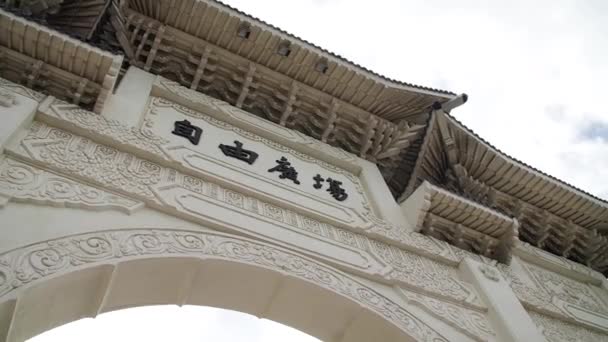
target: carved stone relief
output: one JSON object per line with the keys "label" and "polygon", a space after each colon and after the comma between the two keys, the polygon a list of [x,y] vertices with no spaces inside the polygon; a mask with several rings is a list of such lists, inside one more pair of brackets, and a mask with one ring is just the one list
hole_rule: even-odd
{"label": "carved stone relief", "polygon": [[510,286],[514,293],[526,308],[533,310],[536,310],[555,315],[563,315],[560,309],[552,303],[550,295],[544,291],[536,287],[525,284],[522,280],[514,271],[510,266],[502,264],[497,265],[503,276]]}
{"label": "carved stone relief", "polygon": [[344,273],[325,265],[282,249],[251,240],[218,233],[205,233],[175,230],[143,229],[90,233],[41,243],[8,252],[0,256],[0,298],[28,284],[43,280],[49,276],[71,271],[78,267],[104,262],[118,262],[132,257],[153,256],[170,254],[205,259],[212,258],[242,263],[277,271],[312,283],[327,289],[356,302],[394,324],[417,341],[449,341],[409,312],[399,303],[389,299],[372,289],[358,282]]}
{"label": "carved stone relief", "polygon": [[435,317],[445,322],[449,325],[477,341],[481,342],[491,340],[495,338],[495,333],[488,320],[484,312],[469,309],[440,300],[402,289],[399,289],[400,294],[405,298],[407,303],[415,305],[423,309]]}
{"label": "carved stone relief", "polygon": [[[57,99],[50,98],[41,106],[39,116],[43,121],[72,130],[77,131],[86,136],[105,141],[110,141],[115,145],[131,150],[135,148],[144,155],[154,157],[160,163],[171,160],[167,153],[161,146],[167,143],[167,140],[156,135],[148,129],[155,112],[151,110],[146,118],[141,130],[123,125],[114,120],[110,120]],[[465,257],[471,257],[475,259],[484,259],[484,258],[452,246],[448,243],[431,238],[418,233],[409,232],[401,227],[393,227],[383,220],[370,216],[371,225],[366,232],[376,235],[381,238],[388,238],[395,241],[405,248],[421,253],[433,258],[438,258],[455,266]],[[201,94],[196,93],[209,101],[222,103],[222,106],[230,106],[221,101],[206,97]],[[179,87],[180,92],[184,87]]]}
{"label": "carved stone relief", "polygon": [[[522,262],[523,270],[529,274],[532,280],[531,284],[525,283],[513,270],[509,265],[499,265],[503,275],[510,285],[515,294],[525,307],[530,311],[543,314],[573,323],[577,323],[587,327],[608,333],[607,325],[608,321],[607,306],[605,301],[590,287],[594,285],[583,283],[540,267]],[[598,287],[596,291],[605,291]]]}
{"label": "carved stone relief", "polygon": [[541,314],[534,312],[529,312],[530,317],[542,332],[549,342],[603,342],[608,340],[608,334],[604,334],[596,332],[581,326],[569,323]]}
{"label": "carved stone relief", "polygon": [[[352,221],[357,216],[375,216],[359,178],[351,172],[313,157],[220,120],[162,98],[152,97],[145,118],[145,130],[151,134],[162,135],[169,131],[177,120],[185,119],[195,127],[200,127],[204,132],[203,143],[197,146],[188,143],[185,139],[169,136],[171,142],[162,146],[171,160],[181,164],[185,172],[199,172],[205,175],[216,175],[220,178],[225,178],[236,184],[241,183],[244,187],[256,181],[255,191],[273,194],[284,202],[290,202],[300,207],[323,211],[327,215],[338,215]],[[255,164],[243,167],[241,162],[220,153],[218,145],[231,143],[235,140],[243,142],[245,146],[259,154]],[[336,201],[327,191],[315,189],[312,185],[314,175],[320,173],[324,177],[339,180],[348,192],[347,201]],[[268,173],[268,169],[276,165],[276,160],[286,156],[285,161],[294,166],[299,176],[291,182],[280,181],[275,174]]]}
{"label": "carved stone relief", "polygon": [[[402,239],[408,231],[404,226],[393,226],[378,218],[373,211],[366,197],[361,184],[357,177],[345,170],[327,163],[320,161],[305,154],[245,131],[216,119],[174,104],[169,101],[158,98],[154,98],[149,112],[140,131],[134,128],[122,126],[118,122],[107,119],[56,99],[50,99],[41,106],[41,119],[54,125],[68,126],[65,128],[83,131],[87,135],[106,140],[111,139],[120,146],[129,149],[137,148],[146,154],[153,154],[152,159],[156,162],[178,168],[186,172],[195,173],[199,176],[204,174],[205,170],[193,166],[193,150],[178,151],[179,149],[167,145],[167,140],[154,134],[150,129],[155,117],[154,105],[177,106],[181,113],[202,118],[219,127],[233,131],[253,141],[259,141],[279,152],[287,153],[307,162],[316,164],[326,170],[336,173],[352,182],[355,191],[362,200],[360,207],[341,207],[335,203],[340,203],[329,199],[326,203],[332,207],[331,214],[338,215],[334,219],[336,224],[342,224],[346,226],[358,226],[370,233],[391,239]],[[283,203],[284,199],[277,199],[277,203]],[[302,206],[294,201],[293,206]],[[309,211],[318,210],[309,207]]]}
{"label": "carved stone relief", "polygon": [[[454,268],[399,249],[369,238],[317,220],[278,206],[218,185],[203,179],[186,175],[103,145],[96,144],[90,140],[35,121],[28,134],[17,148],[8,150],[14,154],[53,169],[85,179],[90,182],[145,202],[150,206],[172,213],[176,212],[206,224],[219,224],[213,210],[201,210],[203,204],[222,211],[229,207],[231,221],[238,220],[241,214],[244,220],[256,219],[266,221],[275,226],[295,231],[330,243],[346,251],[354,248],[362,253],[370,253],[385,267],[369,269],[369,263],[359,264],[362,271],[376,273],[385,281],[394,282],[445,298],[477,307],[483,306],[471,285],[459,280]],[[431,240],[411,233],[400,237],[407,243],[420,239],[428,245]],[[234,222],[221,222],[222,226],[235,227],[232,229],[257,229],[251,225],[235,226]],[[261,234],[259,230],[248,232]]]}
{"label": "carved stone relief", "polygon": [[608,315],[607,305],[599,298],[594,294],[589,285],[566,277],[554,272],[549,271],[535,265],[527,264],[524,263],[525,267],[532,276],[538,287],[541,288],[551,296],[580,307],[598,313]]}
{"label": "carved stone relief", "polygon": [[524,259],[534,263],[542,262],[544,264],[548,264],[552,265],[558,269],[574,272],[587,278],[594,279],[599,284],[605,277],[598,272],[577,262],[572,261],[562,257],[560,257],[545,251],[528,243],[519,241],[516,248],[516,253]]}
{"label": "carved stone relief", "polygon": [[[47,96],[43,94],[35,91],[27,87],[14,83],[0,77],[0,88],[3,94],[11,94],[13,98],[15,96],[10,93],[15,93],[26,97],[39,102],[43,100]],[[11,105],[16,102],[12,101]]]}
{"label": "carved stone relief", "polygon": [[[57,205],[100,210],[101,209],[113,209],[129,213],[143,206],[141,202],[119,195],[95,188],[40,169],[36,167],[13,160],[7,157],[0,161],[0,198],[11,200],[43,204]],[[0,207],[4,203],[0,199]]]}
{"label": "carved stone relief", "polygon": [[500,280],[500,276],[496,270],[488,265],[484,264],[479,265],[479,269],[484,276],[488,279],[492,281],[498,282]]}

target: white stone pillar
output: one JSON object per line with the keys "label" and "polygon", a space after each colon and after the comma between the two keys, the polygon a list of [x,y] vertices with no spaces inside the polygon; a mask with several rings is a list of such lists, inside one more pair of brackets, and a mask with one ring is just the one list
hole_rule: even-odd
{"label": "white stone pillar", "polygon": [[358,163],[362,170],[361,171],[360,178],[366,189],[375,211],[378,215],[380,217],[392,224],[402,226],[404,225],[413,230],[413,228],[406,219],[404,214],[392,195],[389,188],[376,165],[368,161],[359,158]]}
{"label": "white stone pillar", "polygon": [[132,66],[127,71],[125,75],[120,82],[115,92],[108,97],[101,114],[106,118],[116,120],[128,126],[139,126],[142,120],[153,84],[157,76]]}
{"label": "white stone pillar", "polygon": [[501,341],[528,341],[532,342],[541,341],[546,341],[544,337],[532,320],[513,292],[510,286],[495,267],[478,262],[469,258],[465,258],[459,266],[464,276],[476,287],[484,301],[488,305],[489,311],[489,317],[495,328]]}

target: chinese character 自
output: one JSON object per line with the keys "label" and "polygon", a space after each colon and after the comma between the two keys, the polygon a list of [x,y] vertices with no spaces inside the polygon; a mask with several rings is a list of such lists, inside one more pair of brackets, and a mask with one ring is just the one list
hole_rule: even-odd
{"label": "chinese character \u81ea", "polygon": [[171,132],[174,134],[188,139],[193,145],[198,145],[202,132],[202,128],[192,125],[187,119],[182,121],[176,121],[174,124],[174,130]]}

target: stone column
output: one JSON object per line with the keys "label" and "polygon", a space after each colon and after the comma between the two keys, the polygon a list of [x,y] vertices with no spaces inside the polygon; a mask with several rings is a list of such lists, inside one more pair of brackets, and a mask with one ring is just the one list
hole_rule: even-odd
{"label": "stone column", "polygon": [[108,97],[101,114],[106,118],[116,120],[128,126],[138,126],[141,124],[148,100],[156,75],[147,72],[132,66],[127,71],[125,75],[120,82],[115,92]]}
{"label": "stone column", "polygon": [[466,258],[461,262],[460,267],[464,275],[476,287],[484,301],[488,305],[489,311],[489,317],[496,329],[500,340],[505,341],[546,341],[543,336],[513,292],[510,286],[495,267],[481,263],[472,259]]}

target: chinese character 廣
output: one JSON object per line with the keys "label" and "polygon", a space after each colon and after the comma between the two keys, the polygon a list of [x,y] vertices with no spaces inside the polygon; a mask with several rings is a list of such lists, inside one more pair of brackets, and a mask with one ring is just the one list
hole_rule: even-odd
{"label": "chinese character \u5ee3", "polygon": [[280,172],[279,178],[292,180],[296,184],[300,184],[299,180],[297,179],[298,173],[295,169],[285,157],[281,157],[281,159],[276,161],[278,165],[268,170],[268,172],[276,172],[274,171]]}

